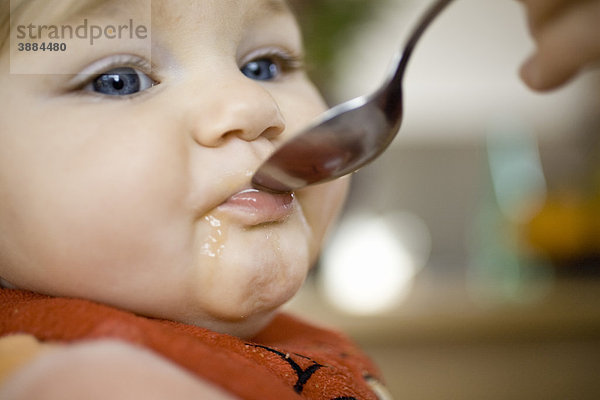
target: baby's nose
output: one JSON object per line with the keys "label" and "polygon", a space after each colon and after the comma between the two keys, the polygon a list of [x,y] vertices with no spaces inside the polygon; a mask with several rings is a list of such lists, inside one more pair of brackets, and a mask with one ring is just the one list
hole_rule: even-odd
{"label": "baby's nose", "polygon": [[259,83],[241,75],[239,78],[225,82],[216,88],[214,97],[207,102],[210,106],[202,112],[203,116],[195,125],[192,130],[195,142],[207,147],[215,147],[220,145],[227,137],[236,136],[245,141],[253,141],[260,137],[272,140],[285,130],[285,122],[278,105],[271,93]]}

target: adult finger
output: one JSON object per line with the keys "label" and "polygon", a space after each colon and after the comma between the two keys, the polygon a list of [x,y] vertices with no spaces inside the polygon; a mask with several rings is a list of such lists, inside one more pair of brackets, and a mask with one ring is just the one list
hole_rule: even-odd
{"label": "adult finger", "polygon": [[600,1],[586,1],[581,6],[569,9],[566,13],[554,19],[536,34],[537,51],[524,65],[521,70],[521,75],[526,84],[533,89],[543,91],[555,88],[565,83],[586,66],[600,59]]}

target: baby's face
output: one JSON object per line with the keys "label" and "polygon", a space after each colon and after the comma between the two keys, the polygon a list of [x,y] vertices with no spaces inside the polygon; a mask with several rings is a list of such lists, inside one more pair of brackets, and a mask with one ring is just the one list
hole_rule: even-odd
{"label": "baby's face", "polygon": [[348,182],[343,180],[279,196],[249,190],[251,175],[279,143],[324,110],[324,103],[295,60],[302,52],[299,32],[293,18],[280,1],[254,0],[152,1],[152,68],[144,67],[151,61],[138,58],[134,49],[100,46],[93,52],[76,52],[68,68],[81,68],[92,75],[9,75],[7,53],[2,54],[0,88],[0,278],[15,287],[51,295],[87,298],[149,316],[177,320],[243,336],[251,335],[268,322],[274,311],[298,290],[317,254],[324,235],[343,200]]}

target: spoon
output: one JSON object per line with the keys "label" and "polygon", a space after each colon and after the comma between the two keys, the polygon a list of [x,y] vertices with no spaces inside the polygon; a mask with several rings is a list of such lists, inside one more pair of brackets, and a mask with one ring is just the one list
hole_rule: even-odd
{"label": "spoon", "polygon": [[324,183],[356,171],[376,158],[387,148],[398,132],[403,117],[402,81],[407,64],[417,42],[430,24],[452,0],[437,0],[424,14],[409,37],[395,69],[380,88],[370,95],[356,98],[331,108],[319,117],[315,123],[286,142],[271,155],[260,167],[252,178],[252,183],[255,188],[276,193],[290,192],[314,184]]}

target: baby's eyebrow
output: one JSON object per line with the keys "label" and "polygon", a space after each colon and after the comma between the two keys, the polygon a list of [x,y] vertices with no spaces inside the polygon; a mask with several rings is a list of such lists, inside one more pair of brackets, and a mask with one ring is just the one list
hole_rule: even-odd
{"label": "baby's eyebrow", "polygon": [[282,0],[262,0],[259,6],[263,7],[269,11],[274,13],[278,13],[289,12],[289,9],[286,3]]}
{"label": "baby's eyebrow", "polygon": [[[90,13],[95,13],[107,15],[117,14],[119,9],[121,9],[123,5],[132,6],[137,2],[130,0],[126,2],[115,0],[73,0],[71,10],[69,14],[69,19],[84,16]],[[285,0],[259,0],[258,4],[258,8],[262,9],[266,12],[276,14],[289,13],[290,10]],[[150,0],[137,1],[142,4],[145,2],[149,4]]]}
{"label": "baby's eyebrow", "polygon": [[[43,16],[44,25],[49,24],[68,23],[73,21],[77,18],[84,17],[92,13],[103,15],[115,14],[120,2],[113,0],[15,0],[11,0],[10,9],[11,24],[17,25],[20,22],[29,23]],[[131,1],[125,2],[125,4],[134,3]],[[0,0],[0,1],[8,3],[8,0]]]}
{"label": "baby's eyebrow", "polygon": [[93,13],[99,15],[111,16],[116,15],[125,8],[130,9],[142,6],[150,7],[150,0],[136,1],[132,1],[130,0],[125,2],[114,0],[77,0],[76,5],[74,4],[70,18],[85,16]]}

